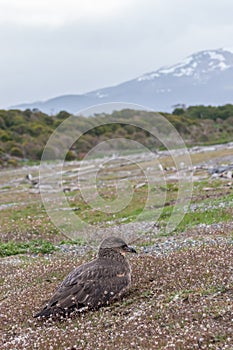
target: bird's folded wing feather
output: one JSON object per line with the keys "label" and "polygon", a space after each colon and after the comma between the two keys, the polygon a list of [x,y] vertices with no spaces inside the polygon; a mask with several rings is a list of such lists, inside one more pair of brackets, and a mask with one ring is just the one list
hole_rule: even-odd
{"label": "bird's folded wing feather", "polygon": [[51,307],[56,306],[60,308],[70,308],[75,305],[79,307],[87,306],[92,307],[97,307],[104,304],[120,295],[127,287],[129,283],[129,277],[126,271],[122,271],[118,266],[112,266],[108,265],[104,266],[91,262],[81,266],[69,274],[61,284],[48,304],[47,307]]}

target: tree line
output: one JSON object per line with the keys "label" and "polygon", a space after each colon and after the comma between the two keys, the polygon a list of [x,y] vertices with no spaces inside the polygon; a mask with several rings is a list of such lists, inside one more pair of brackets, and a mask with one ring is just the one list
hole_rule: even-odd
{"label": "tree line", "polygon": [[[38,110],[30,110],[28,109],[24,111],[18,110],[0,110],[0,166],[16,166],[22,162],[29,161],[39,161],[48,139],[55,129],[65,120],[71,116],[68,112],[62,111],[54,116],[50,116]],[[82,159],[94,146],[103,141],[114,138],[124,140],[130,139],[142,144],[151,150],[155,150],[164,146],[149,131],[151,118],[155,118],[156,112],[138,111],[125,109],[121,111],[115,111],[109,114],[104,113],[87,118],[82,116],[77,116],[80,130],[85,129],[87,123],[94,125],[88,132],[84,132],[77,142],[74,143],[66,155],[66,160]],[[232,141],[233,139],[233,105],[228,104],[220,107],[208,106],[192,106],[187,108],[177,108],[171,113],[161,113],[176,129],[180,134],[188,146],[203,144],[209,144]],[[145,125],[143,129],[130,124],[134,120],[140,120],[140,124]],[[129,146],[126,144],[122,141],[122,148]],[[112,121],[119,120],[118,124]],[[101,123],[101,126],[94,126]]]}

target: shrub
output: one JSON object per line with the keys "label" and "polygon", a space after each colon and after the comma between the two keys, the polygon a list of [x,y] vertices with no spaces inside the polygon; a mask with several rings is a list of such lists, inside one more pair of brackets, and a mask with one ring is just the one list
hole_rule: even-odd
{"label": "shrub", "polygon": [[9,132],[0,130],[0,141],[5,142],[12,140],[12,138]]}
{"label": "shrub", "polygon": [[74,152],[72,151],[68,151],[65,158],[66,161],[71,161],[76,159],[76,156]]}
{"label": "shrub", "polygon": [[10,151],[10,153],[11,155],[16,157],[23,158],[24,156],[22,150],[18,147],[13,147]]}

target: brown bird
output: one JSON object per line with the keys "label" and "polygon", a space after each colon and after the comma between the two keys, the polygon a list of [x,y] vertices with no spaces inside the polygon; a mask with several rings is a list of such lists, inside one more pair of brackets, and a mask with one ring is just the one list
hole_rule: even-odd
{"label": "brown bird", "polygon": [[98,255],[96,259],[90,262],[84,264],[73,270],[63,281],[45,307],[33,317],[49,317],[55,315],[65,316],[76,310],[82,311],[88,309],[96,309],[113,301],[120,298],[130,288],[131,278],[131,271],[130,266],[125,256],[126,252],[136,253],[135,249],[127,245],[121,238],[113,237],[109,237],[103,240],[99,248]]}

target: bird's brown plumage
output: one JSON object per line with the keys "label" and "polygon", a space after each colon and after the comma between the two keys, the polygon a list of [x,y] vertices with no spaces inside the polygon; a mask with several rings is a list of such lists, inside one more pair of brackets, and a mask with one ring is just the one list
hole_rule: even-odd
{"label": "bird's brown plumage", "polygon": [[101,244],[99,249],[98,256],[96,259],[80,266],[71,272],[63,281],[45,307],[33,317],[48,317],[54,315],[64,315],[76,310],[94,309],[107,304],[116,299],[120,298],[129,288],[131,280],[131,273],[130,266],[125,256],[125,252],[136,252],[133,248],[129,247],[122,239],[115,237],[107,237]]}

